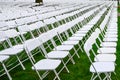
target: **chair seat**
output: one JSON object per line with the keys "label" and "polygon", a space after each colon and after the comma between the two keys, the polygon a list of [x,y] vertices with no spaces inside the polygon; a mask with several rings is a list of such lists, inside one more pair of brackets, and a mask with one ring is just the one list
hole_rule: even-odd
{"label": "chair seat", "polygon": [[91,21],[86,24],[89,25],[95,25],[97,22],[97,20],[92,21],[94,20],[91,20]]}
{"label": "chair seat", "polygon": [[111,31],[111,30],[114,31],[119,31],[115,28],[113,29],[109,28],[106,30]]}
{"label": "chair seat", "polygon": [[115,54],[100,54],[96,55],[96,57],[94,59],[94,61],[106,61],[115,62],[116,58]]}
{"label": "chair seat", "polygon": [[61,45],[59,47],[58,45],[55,49],[55,50],[59,50],[68,51],[70,50],[75,46],[71,45]]}
{"label": "chair seat", "polygon": [[0,39],[0,42],[2,42],[6,40],[7,39],[4,38]]}
{"label": "chair seat", "polygon": [[8,56],[0,55],[0,62],[2,62],[8,59],[10,57]]}
{"label": "chair seat", "polygon": [[15,34],[11,34],[7,33],[7,37],[12,38],[16,37],[17,36],[21,35],[19,32]]}
{"label": "chair seat", "polygon": [[106,30],[111,31],[119,31],[115,28],[113,29],[109,28]]}
{"label": "chair seat", "polygon": [[34,26],[29,26],[29,28],[31,31],[37,29],[38,29],[40,28],[36,26],[32,27]]}
{"label": "chair seat", "polygon": [[75,45],[79,44],[79,41],[72,41],[68,40],[70,41],[65,41],[61,44],[68,45]]}
{"label": "chair seat", "polygon": [[88,30],[84,31],[86,30],[82,31],[78,31],[75,33],[80,34],[85,34],[89,31]]}
{"label": "chair seat", "polygon": [[[114,72],[115,68],[114,62],[94,62],[92,67],[92,64],[90,67],[90,72],[92,72],[96,73],[96,71],[100,73],[105,72]],[[94,66],[94,67],[93,68],[93,66]]]}
{"label": "chair seat", "polygon": [[106,34],[110,34],[113,35],[118,33],[116,32],[106,32]]}
{"label": "chair seat", "polygon": [[111,38],[109,37],[113,38],[117,38],[119,36],[117,35],[111,35],[109,34],[104,36],[108,38],[108,37]]}
{"label": "chair seat", "polygon": [[119,29],[116,27],[109,27],[109,29]]}
{"label": "chair seat", "polygon": [[100,44],[100,46],[105,47],[116,47],[117,45],[117,43],[115,42],[104,42]]}
{"label": "chair seat", "polygon": [[103,41],[114,41],[112,42],[116,41],[115,42],[119,40],[116,38],[104,38]]}
{"label": "chair seat", "polygon": [[18,44],[18,45],[13,46],[13,48],[19,49],[23,49],[24,48],[22,44]]}
{"label": "chair seat", "polygon": [[60,65],[61,61],[59,60],[45,59],[43,59],[39,61],[33,66],[32,65],[32,69],[35,70],[35,69],[38,70],[54,70]]}
{"label": "chair seat", "polygon": [[108,47],[110,48],[106,47],[102,47],[104,48],[99,48],[97,52],[100,53],[105,54],[109,53],[107,54],[111,53],[110,54],[116,53],[116,48],[112,48]]}
{"label": "chair seat", "polygon": [[84,37],[86,34],[87,33],[83,34],[85,33],[78,34],[80,33],[72,35],[78,37]]}
{"label": "chair seat", "polygon": [[79,41],[83,39],[83,37],[70,37],[69,40]]}
{"label": "chair seat", "polygon": [[68,51],[51,51],[51,52],[47,54],[47,55],[48,58],[52,58],[61,59],[66,57],[69,53]]}
{"label": "chair seat", "polygon": [[82,26],[84,27],[78,30],[84,31],[85,29],[85,31],[88,30],[86,31],[90,30],[91,27],[92,29],[93,25],[85,25],[87,26]]}
{"label": "chair seat", "polygon": [[27,34],[27,32],[20,32],[21,35]]}
{"label": "chair seat", "polygon": [[10,48],[0,51],[0,54],[3,55],[15,55],[23,51],[25,49],[19,48]]}

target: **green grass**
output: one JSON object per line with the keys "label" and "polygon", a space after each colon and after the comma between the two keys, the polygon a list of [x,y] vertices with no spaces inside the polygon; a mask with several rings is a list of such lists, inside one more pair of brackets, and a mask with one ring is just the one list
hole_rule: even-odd
{"label": "green grass", "polygon": [[[91,74],[89,70],[90,64],[91,64],[88,59],[85,53],[83,53],[79,51],[80,58],[77,58],[77,56],[74,57],[74,59],[76,63],[73,65],[70,61],[67,66],[70,72],[71,73],[67,73],[66,70],[63,70],[60,74],[60,76],[61,80],[90,80]],[[38,76],[37,76],[36,72],[31,70],[31,66],[32,66],[29,60],[25,62],[24,63],[24,64],[26,68],[26,70],[22,70],[20,66],[19,66],[10,72],[11,76],[12,76],[13,80],[39,80]],[[120,28],[118,27],[118,37],[119,35],[118,40],[117,52],[116,54],[117,56],[116,65],[117,63],[116,68],[116,75],[112,74],[112,80],[120,80],[120,73],[119,75],[120,70],[119,65],[120,67],[120,39],[119,41],[120,37]],[[51,73],[43,80],[52,80],[54,76],[53,72],[49,72]],[[42,58],[44,57],[41,57],[40,58],[41,54],[37,54],[35,57],[35,58],[37,61]],[[7,76],[5,75],[1,77],[0,80],[8,80]],[[118,17],[118,25],[119,27],[120,25],[120,17]],[[118,10],[119,12],[120,10],[120,9]],[[73,52],[72,50],[71,53]]]}

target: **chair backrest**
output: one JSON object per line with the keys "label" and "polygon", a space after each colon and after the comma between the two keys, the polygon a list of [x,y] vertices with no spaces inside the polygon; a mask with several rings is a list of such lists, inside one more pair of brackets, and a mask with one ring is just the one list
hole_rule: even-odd
{"label": "chair backrest", "polygon": [[2,21],[0,23],[0,28],[3,27],[7,26],[6,22]]}
{"label": "chair backrest", "polygon": [[86,51],[87,56],[91,56],[90,55],[89,51],[92,49],[92,45],[95,43],[96,39],[98,36],[99,35],[95,32],[94,31],[85,43],[84,46],[85,53]]}
{"label": "chair backrest", "polygon": [[15,21],[10,21],[6,22],[7,25],[10,26],[16,25]]}
{"label": "chair backrest", "polygon": [[19,26],[18,29],[19,32],[28,32],[29,30],[28,25],[21,25],[23,26]]}
{"label": "chair backrest", "polygon": [[85,42],[84,46],[84,50],[88,57],[89,55],[90,57],[90,53],[89,52],[92,48],[92,43],[90,46],[90,43],[91,39],[89,39]]}
{"label": "chair backrest", "polygon": [[25,49],[28,49],[26,50],[30,52],[35,49],[41,45],[41,43],[38,38],[33,38],[35,39],[32,39],[25,41],[24,45]]}
{"label": "chair backrest", "polygon": [[64,19],[63,15],[58,15],[60,16],[55,16],[57,20],[61,20]]}
{"label": "chair backrest", "polygon": [[97,35],[98,34],[99,35],[101,33],[100,28],[99,30],[97,27],[95,31]]}
{"label": "chair backrest", "polygon": [[5,31],[0,31],[0,38],[1,40],[6,38],[7,37]]}
{"label": "chair backrest", "polygon": [[55,18],[51,18],[49,19],[45,19],[44,21],[46,24],[50,24],[56,22],[56,19]]}
{"label": "chair backrest", "polygon": [[8,29],[10,30],[6,30],[5,33],[8,38],[18,37],[16,36],[18,36],[18,32],[14,29]]}
{"label": "chair backrest", "polygon": [[42,27],[47,25],[41,21],[39,21],[35,23],[38,27]]}
{"label": "chair backrest", "polygon": [[57,29],[53,29],[49,31],[47,31],[47,32],[40,35],[39,38],[43,43],[51,39],[56,36],[57,36]]}
{"label": "chair backrest", "polygon": [[31,30],[39,29],[38,28],[38,26],[34,23],[29,25],[28,24],[28,28]]}
{"label": "chair backrest", "polygon": [[22,19],[16,19],[16,21],[17,25],[21,25],[26,23],[25,22],[24,18],[20,18]]}
{"label": "chair backrest", "polygon": [[60,34],[64,32],[69,29],[69,27],[66,23],[65,25],[62,25],[57,28],[57,32]]}
{"label": "chair backrest", "polygon": [[102,30],[100,31],[103,31],[105,27],[105,23],[101,23],[100,27],[98,27]]}

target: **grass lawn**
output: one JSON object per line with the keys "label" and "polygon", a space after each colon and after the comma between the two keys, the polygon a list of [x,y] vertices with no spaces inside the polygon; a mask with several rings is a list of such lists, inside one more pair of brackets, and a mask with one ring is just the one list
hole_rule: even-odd
{"label": "grass lawn", "polygon": [[[67,66],[70,71],[70,73],[67,73],[66,70],[63,70],[60,74],[60,76],[61,80],[90,80],[91,74],[89,70],[89,67],[91,63],[89,61],[85,53],[83,53],[79,51],[80,58],[77,58],[77,56],[74,57],[74,59],[76,63],[74,66],[70,61]],[[32,71],[31,68],[32,65],[31,65],[30,61],[26,61],[24,64],[26,68],[26,70],[22,70],[20,66],[19,66],[10,72],[11,76],[12,76],[13,80],[39,80],[39,79],[35,71]],[[120,35],[120,27],[118,27],[118,33],[119,37],[118,35],[117,51],[116,54],[117,56],[116,65],[117,63],[116,68],[116,75],[112,74],[112,80],[120,80],[120,66],[119,68],[120,64],[120,39],[119,41]],[[43,80],[52,80],[54,76],[53,72],[52,72]],[[37,61],[41,58],[42,58],[40,54],[37,54],[35,57],[35,58]],[[5,76],[1,76],[3,77],[0,77],[0,80],[7,80],[9,79]],[[120,22],[120,17],[118,17],[118,22]],[[120,26],[120,23],[118,23],[118,26]],[[120,8],[118,11],[120,12]]]}

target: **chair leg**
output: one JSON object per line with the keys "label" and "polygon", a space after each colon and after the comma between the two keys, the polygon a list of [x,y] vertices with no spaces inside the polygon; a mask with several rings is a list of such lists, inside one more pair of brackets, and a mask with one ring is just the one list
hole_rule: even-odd
{"label": "chair leg", "polygon": [[55,71],[57,70],[53,70],[55,74],[58,79],[59,80],[60,80],[60,79],[57,72]]}
{"label": "chair leg", "polygon": [[25,70],[25,67],[24,66],[17,55],[16,56],[23,70]]}
{"label": "chair leg", "polygon": [[6,47],[5,42],[2,43],[4,44],[2,44],[5,49],[7,48],[7,45]]}
{"label": "chair leg", "polygon": [[64,66],[68,73],[69,73],[69,71],[66,65],[63,60],[61,60]]}
{"label": "chair leg", "polygon": [[24,43],[20,36],[18,36],[22,44]]}
{"label": "chair leg", "polygon": [[114,73],[115,76],[116,74],[116,72],[112,72]]}
{"label": "chair leg", "polygon": [[94,76],[94,74],[93,72],[90,80],[93,80]]}
{"label": "chair leg", "polygon": [[32,32],[30,30],[30,33],[33,39],[34,38],[35,38]]}
{"label": "chair leg", "polygon": [[83,52],[83,50],[81,46],[80,45],[79,43],[78,45],[79,47],[82,52]]}
{"label": "chair leg", "polygon": [[35,58],[33,57],[32,53],[28,53],[33,61],[34,62],[36,62]]}
{"label": "chair leg", "polygon": [[100,78],[100,73],[97,72],[97,75],[100,80],[102,80],[101,76]]}
{"label": "chair leg", "polygon": [[111,73],[108,73],[109,77],[109,80],[113,80],[111,78]]}
{"label": "chair leg", "polygon": [[100,78],[100,73],[96,73],[96,76],[94,72],[91,78],[91,80],[96,80],[96,78],[99,78],[99,80],[102,80],[101,76]]}
{"label": "chair leg", "polygon": [[109,76],[112,76],[107,73],[104,74],[106,75],[105,78],[102,80],[107,80],[105,79],[110,80],[111,80],[111,77]]}
{"label": "chair leg", "polygon": [[37,34],[40,35],[41,33],[39,29],[37,29]]}
{"label": "chair leg", "polygon": [[23,39],[23,44],[26,40],[24,36],[24,34],[21,34],[21,38]]}
{"label": "chair leg", "polygon": [[5,65],[4,64],[3,62],[2,65],[9,79],[10,80],[12,80],[12,78],[9,73]]}
{"label": "chair leg", "polygon": [[75,63],[70,53],[68,56],[73,64],[75,64]]}
{"label": "chair leg", "polygon": [[[40,75],[38,71],[35,69],[36,72],[40,80],[44,80],[43,79]],[[34,68],[35,68],[35,67],[34,66]]]}
{"label": "chair leg", "polygon": [[75,52],[75,53],[78,57],[79,59],[80,57],[75,49],[76,48],[73,48]]}
{"label": "chair leg", "polygon": [[13,38],[16,44],[18,44],[17,40],[14,38]]}

